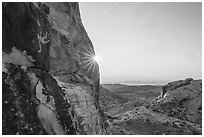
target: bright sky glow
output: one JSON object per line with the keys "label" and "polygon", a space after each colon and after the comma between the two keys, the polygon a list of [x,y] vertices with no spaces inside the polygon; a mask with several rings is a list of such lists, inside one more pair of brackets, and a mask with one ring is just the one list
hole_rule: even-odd
{"label": "bright sky glow", "polygon": [[98,64],[100,60],[100,59],[98,55],[94,55],[96,56],[93,56],[94,62],[95,60]]}
{"label": "bright sky glow", "polygon": [[100,73],[102,84],[103,82],[132,81],[169,81],[188,78],[186,77],[191,77],[195,79],[202,78],[202,3],[158,3],[159,2],[151,3],[141,3],[137,2],[133,3],[116,3],[94,3],[88,2],[86,3],[80,3],[80,6],[82,21],[89,36],[94,46],[95,53],[101,56],[100,65]]}

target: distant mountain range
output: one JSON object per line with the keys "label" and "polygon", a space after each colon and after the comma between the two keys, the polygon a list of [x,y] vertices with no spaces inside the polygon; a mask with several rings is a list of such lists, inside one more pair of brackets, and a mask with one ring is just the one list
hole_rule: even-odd
{"label": "distant mountain range", "polygon": [[116,84],[131,85],[164,85],[168,83],[170,81],[120,81],[116,82],[102,82],[102,84]]}
{"label": "distant mountain range", "polygon": [[103,86],[104,88],[109,90],[112,93],[120,95],[121,97],[129,99],[129,100],[132,99],[140,97],[140,98],[144,97],[148,98],[149,97],[155,97],[159,96],[159,95],[161,91],[161,87],[163,86],[153,85],[132,85],[116,84],[102,84],[102,88]]}

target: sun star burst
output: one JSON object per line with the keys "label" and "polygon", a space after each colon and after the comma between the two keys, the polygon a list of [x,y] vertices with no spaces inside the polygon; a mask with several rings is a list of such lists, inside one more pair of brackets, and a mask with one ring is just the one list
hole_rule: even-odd
{"label": "sun star burst", "polygon": [[100,60],[99,56],[95,55],[95,54],[92,50],[88,50],[88,49],[84,47],[84,48],[86,52],[79,52],[83,54],[82,60],[84,60],[80,63],[85,65],[83,67],[82,69],[87,69],[86,72],[87,74],[91,69],[92,67],[92,70],[93,74],[96,69],[97,64],[99,63],[99,58]]}

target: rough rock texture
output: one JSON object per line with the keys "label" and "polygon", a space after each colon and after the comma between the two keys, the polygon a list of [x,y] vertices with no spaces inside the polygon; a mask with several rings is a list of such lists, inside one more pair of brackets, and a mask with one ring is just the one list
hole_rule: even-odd
{"label": "rough rock texture", "polygon": [[192,81],[194,80],[192,78],[188,78],[184,80],[182,80],[171,82],[162,87],[162,91],[160,96],[163,97],[167,91],[173,90],[177,88],[182,87],[182,86],[190,84],[191,80]]}
{"label": "rough rock texture", "polygon": [[104,110],[104,112],[106,112],[113,109],[114,106],[122,104],[128,101],[128,99],[124,98],[121,96],[117,94],[115,94],[111,92],[107,89],[102,86],[100,86],[99,100],[99,104],[102,110]]}
{"label": "rough rock texture", "polygon": [[115,135],[192,135],[201,134],[202,130],[199,125],[191,123],[187,121],[178,119],[164,115],[160,113],[152,112],[154,111],[150,110],[143,106],[139,107],[137,107],[130,111],[116,115],[110,119],[108,121],[109,125],[108,130],[109,133]]}
{"label": "rough rock texture", "polygon": [[151,101],[150,107],[155,111],[166,114],[166,115],[171,116],[194,123],[200,124],[202,127],[202,81],[200,80],[186,79],[187,80],[176,81],[168,84],[164,86],[165,92],[165,93],[162,98],[160,98],[152,102]]}
{"label": "rough rock texture", "polygon": [[[102,101],[99,101],[100,105],[104,107],[104,109],[108,124],[107,125],[107,133],[114,135],[175,135],[202,135],[202,81],[200,80],[187,79],[169,83],[162,88],[166,91],[163,96],[155,97],[144,98],[140,98],[133,100],[120,104],[115,101],[117,99],[108,92],[104,92],[104,90],[102,87],[100,94],[104,94],[100,98]],[[103,101],[104,97],[107,101]],[[131,95],[134,95],[134,91]],[[161,94],[164,93],[162,90]],[[111,106],[108,104],[112,104]]]}
{"label": "rough rock texture", "polygon": [[2,133],[5,134],[105,134],[102,113],[98,104],[99,82],[99,69],[97,63],[92,60],[94,54],[93,46],[82,24],[80,16],[78,3],[3,3],[2,7],[3,13],[2,34],[2,67],[3,73],[2,78],[3,84],[2,95]]}

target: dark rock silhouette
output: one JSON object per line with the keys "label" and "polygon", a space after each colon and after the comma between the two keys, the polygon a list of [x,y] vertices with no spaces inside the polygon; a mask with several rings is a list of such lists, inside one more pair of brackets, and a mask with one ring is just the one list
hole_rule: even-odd
{"label": "dark rock silhouette", "polygon": [[87,59],[90,62],[95,53],[91,42],[82,24],[78,3],[2,3],[3,16],[2,31],[3,36],[2,51],[3,52],[2,61],[3,75],[2,79],[3,83],[2,95],[2,134],[34,134],[38,135],[43,134],[104,134],[105,131],[102,114],[98,102],[99,90],[99,72],[97,64],[87,66]]}

